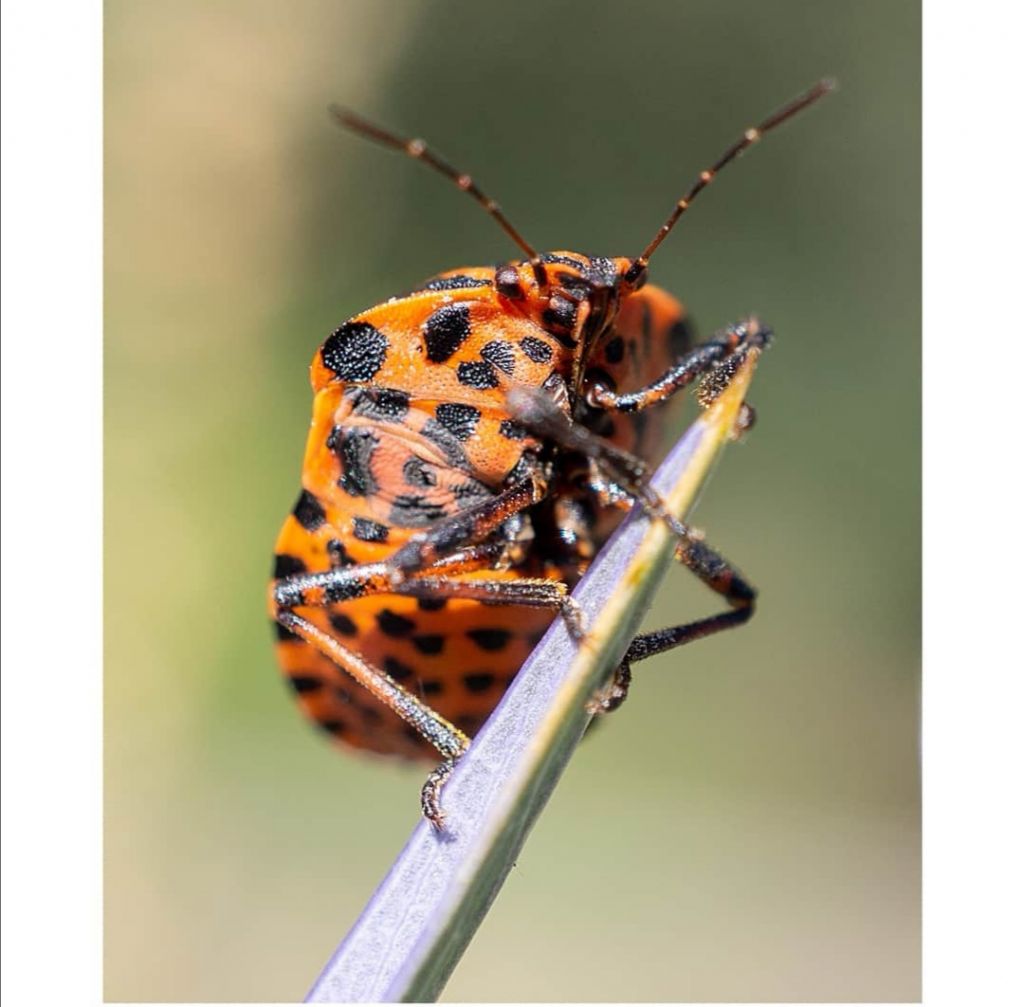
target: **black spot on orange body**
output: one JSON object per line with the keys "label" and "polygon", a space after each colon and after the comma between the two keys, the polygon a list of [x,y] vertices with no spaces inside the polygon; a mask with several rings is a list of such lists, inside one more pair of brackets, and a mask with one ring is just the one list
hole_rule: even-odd
{"label": "black spot on orange body", "polygon": [[410,397],[407,392],[388,388],[373,389],[357,388],[353,390],[354,410],[355,415],[365,416],[370,419],[396,423],[401,422],[408,412]]}
{"label": "black spot on orange body", "polygon": [[516,422],[512,420],[503,420],[499,425],[499,433],[501,436],[511,440],[523,440],[527,435],[526,429]]}
{"label": "black spot on orange body", "polygon": [[383,543],[388,541],[390,530],[387,525],[359,517],[355,517],[353,521],[352,533],[355,539],[365,542]]}
{"label": "black spot on orange body", "polygon": [[605,358],[609,363],[616,364],[621,363],[625,353],[625,345],[621,336],[617,336],[607,342],[605,349]]}
{"label": "black spot on orange body", "polygon": [[396,613],[386,607],[377,616],[377,622],[382,632],[393,637],[403,637],[408,636],[416,629],[416,623],[412,620]]}
{"label": "black spot on orange body", "polygon": [[513,634],[510,630],[498,627],[487,627],[468,631],[466,635],[480,648],[490,652],[499,651],[505,648]]}
{"label": "black spot on orange body", "polygon": [[371,379],[379,370],[384,361],[387,350],[387,338],[371,324],[359,321],[352,321],[344,324],[329,337],[322,347],[321,356],[324,364],[339,379],[345,381],[365,381]]}
{"label": "black spot on orange body", "polygon": [[457,274],[449,276],[435,278],[424,283],[420,291],[440,291],[486,287],[490,285],[490,280]]}
{"label": "black spot on orange body", "polygon": [[441,364],[451,358],[468,336],[470,331],[469,316],[469,308],[464,305],[445,305],[429,316],[423,326],[428,361]]}
{"label": "black spot on orange body", "polygon": [[550,344],[543,340],[535,337],[527,336],[520,340],[520,345],[526,355],[533,361],[537,363],[546,363],[552,359],[553,353]]}
{"label": "black spot on orange body", "polygon": [[302,526],[309,531],[315,531],[325,523],[325,513],[317,498],[307,491],[303,490],[293,510],[293,514]]}
{"label": "black spot on orange body", "polygon": [[327,441],[327,446],[338,455],[341,466],[341,473],[337,484],[350,496],[365,496],[375,493],[377,489],[372,473],[371,462],[379,442],[379,437],[373,430],[362,427],[350,429],[336,427]]}
{"label": "black spot on orange body", "polygon": [[358,631],[356,625],[349,616],[342,612],[333,612],[329,617],[330,627],[343,636],[355,636]]}
{"label": "black spot on orange body", "polygon": [[474,406],[457,403],[441,403],[436,410],[436,416],[439,423],[448,431],[460,441],[468,440],[473,433],[480,418],[480,410]]}
{"label": "black spot on orange body", "polygon": [[413,644],[420,653],[427,655],[435,655],[441,653],[444,647],[445,637],[443,634],[421,634],[411,638]]}
{"label": "black spot on orange body", "polygon": [[411,667],[392,657],[385,657],[383,661],[383,668],[387,674],[397,681],[404,681],[413,678],[415,673]]}
{"label": "black spot on orange body", "polygon": [[432,502],[425,496],[416,494],[404,494],[394,498],[389,515],[389,521],[391,525],[407,528],[416,528],[427,527],[444,517],[448,512],[444,505]]}
{"label": "black spot on orange body", "polygon": [[275,555],[274,570],[274,577],[278,579],[307,572],[307,567],[301,558],[284,553],[279,553]]}
{"label": "black spot on orange body", "polygon": [[500,339],[496,339],[486,344],[481,351],[482,359],[506,374],[511,375],[515,368],[515,353],[510,343]]}
{"label": "black spot on orange body", "polygon": [[489,362],[484,360],[463,362],[458,365],[458,380],[463,384],[471,388],[484,390],[498,387],[499,382],[494,366]]}
{"label": "black spot on orange body", "polygon": [[324,687],[325,683],[321,678],[308,675],[296,674],[290,676],[290,683],[296,693],[305,693],[314,692]]}

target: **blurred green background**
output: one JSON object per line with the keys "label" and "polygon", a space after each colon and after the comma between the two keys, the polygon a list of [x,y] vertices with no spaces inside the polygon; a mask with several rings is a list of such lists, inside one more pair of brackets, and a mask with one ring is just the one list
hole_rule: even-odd
{"label": "blurred green background", "polygon": [[[310,405],[307,365],[322,338],[345,318],[443,268],[496,261],[516,251],[472,203],[417,166],[338,132],[324,112],[337,99],[430,140],[494,192],[532,243],[611,254],[637,253],[694,175],[751,121],[823,75],[836,75],[842,89],[728,170],[656,256],[651,279],[687,299],[703,332],[756,309],[779,336],[755,380],[758,429],[727,453],[697,511],[695,523],[761,587],[763,603],[751,626],[643,665],[628,705],[582,747],[445,994],[448,1000],[911,1000],[919,998],[919,554],[920,12],[914,2],[437,2],[184,2],[148,5],[109,0],[106,7],[106,998],[113,1000],[299,1000],[415,825],[422,769],[342,757],[303,723],[277,676],[263,604],[273,538],[296,493]],[[715,610],[714,597],[674,571],[647,622],[653,627]]]}

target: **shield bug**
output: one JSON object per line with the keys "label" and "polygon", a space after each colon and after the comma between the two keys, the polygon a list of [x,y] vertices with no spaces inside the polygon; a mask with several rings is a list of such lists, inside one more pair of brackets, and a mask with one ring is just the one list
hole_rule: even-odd
{"label": "shield bug", "polygon": [[578,636],[582,632],[569,593],[624,511],[637,502],[672,525],[678,537],[677,558],[729,604],[726,612],[635,638],[598,707],[611,711],[626,697],[633,662],[749,620],[756,592],[742,576],[687,526],[670,517],[649,483],[647,463],[657,449],[662,427],[655,407],[697,382],[705,405],[750,349],[767,345],[772,332],[755,318],[745,319],[698,343],[683,303],[647,281],[649,260],[676,223],[721,170],[771,130],[823,97],[833,86],[825,80],[749,129],[699,176],[643,251],[633,257],[603,257],[568,251],[538,253],[473,179],[439,157],[422,140],[402,138],[342,108],[331,111],[342,126],[421,161],[471,195],[518,246],[521,256],[506,263],[446,270],[406,293],[354,315],[326,338],[312,361],[313,414],[302,471],[302,492],[279,533],[269,599],[279,662],[305,713],[343,746],[410,758],[441,758],[421,792],[423,812],[436,827],[444,822],[439,795],[444,780],[551,621],[559,613]]}

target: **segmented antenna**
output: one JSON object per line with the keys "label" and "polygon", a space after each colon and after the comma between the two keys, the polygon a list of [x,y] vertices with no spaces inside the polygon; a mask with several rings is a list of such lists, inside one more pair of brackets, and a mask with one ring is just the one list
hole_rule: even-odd
{"label": "segmented antenna", "polygon": [[538,253],[522,236],[506,217],[497,202],[486,195],[469,175],[460,171],[433,152],[422,139],[402,137],[385,129],[338,105],[331,105],[329,111],[338,124],[383,146],[398,150],[412,158],[422,162],[449,179],[461,190],[473,197],[532,262],[539,262]]}
{"label": "segmented antenna", "polygon": [[724,167],[761,139],[764,134],[785,122],[815,102],[835,88],[835,80],[823,79],[806,92],[770,115],[757,125],[746,130],[741,138],[725,151],[712,166],[702,171],[689,191],[678,202],[665,222],[645,249],[633,262],[625,277],[626,282],[633,282],[645,271],[650,258],[692,203],[695,198],[716,176]]}

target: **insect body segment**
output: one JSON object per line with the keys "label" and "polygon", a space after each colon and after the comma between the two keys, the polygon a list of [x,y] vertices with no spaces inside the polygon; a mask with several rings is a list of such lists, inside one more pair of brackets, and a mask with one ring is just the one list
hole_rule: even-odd
{"label": "insect body segment", "polygon": [[[407,757],[442,757],[423,790],[423,813],[440,827],[442,783],[553,618],[562,617],[577,637],[585,631],[568,594],[628,507],[638,502],[679,536],[677,558],[729,603],[729,612],[638,638],[595,709],[611,710],[624,699],[634,661],[747,620],[753,609],[754,589],[695,533],[669,514],[649,483],[647,461],[656,456],[671,396],[700,380],[704,405],[716,395],[745,354],[766,344],[771,333],[751,318],[698,345],[684,305],[646,280],[647,250],[641,258],[610,258],[565,251],[537,254],[474,183],[416,141],[402,139],[347,113],[337,113],[343,124],[426,162],[473,195],[517,242],[528,258],[491,267],[469,267],[441,273],[407,294],[358,314],[327,336],[310,366],[314,401],[298,499],[278,537],[268,605],[276,626],[278,660],[306,715],[344,746]],[[793,114],[784,110],[761,131]]]}

